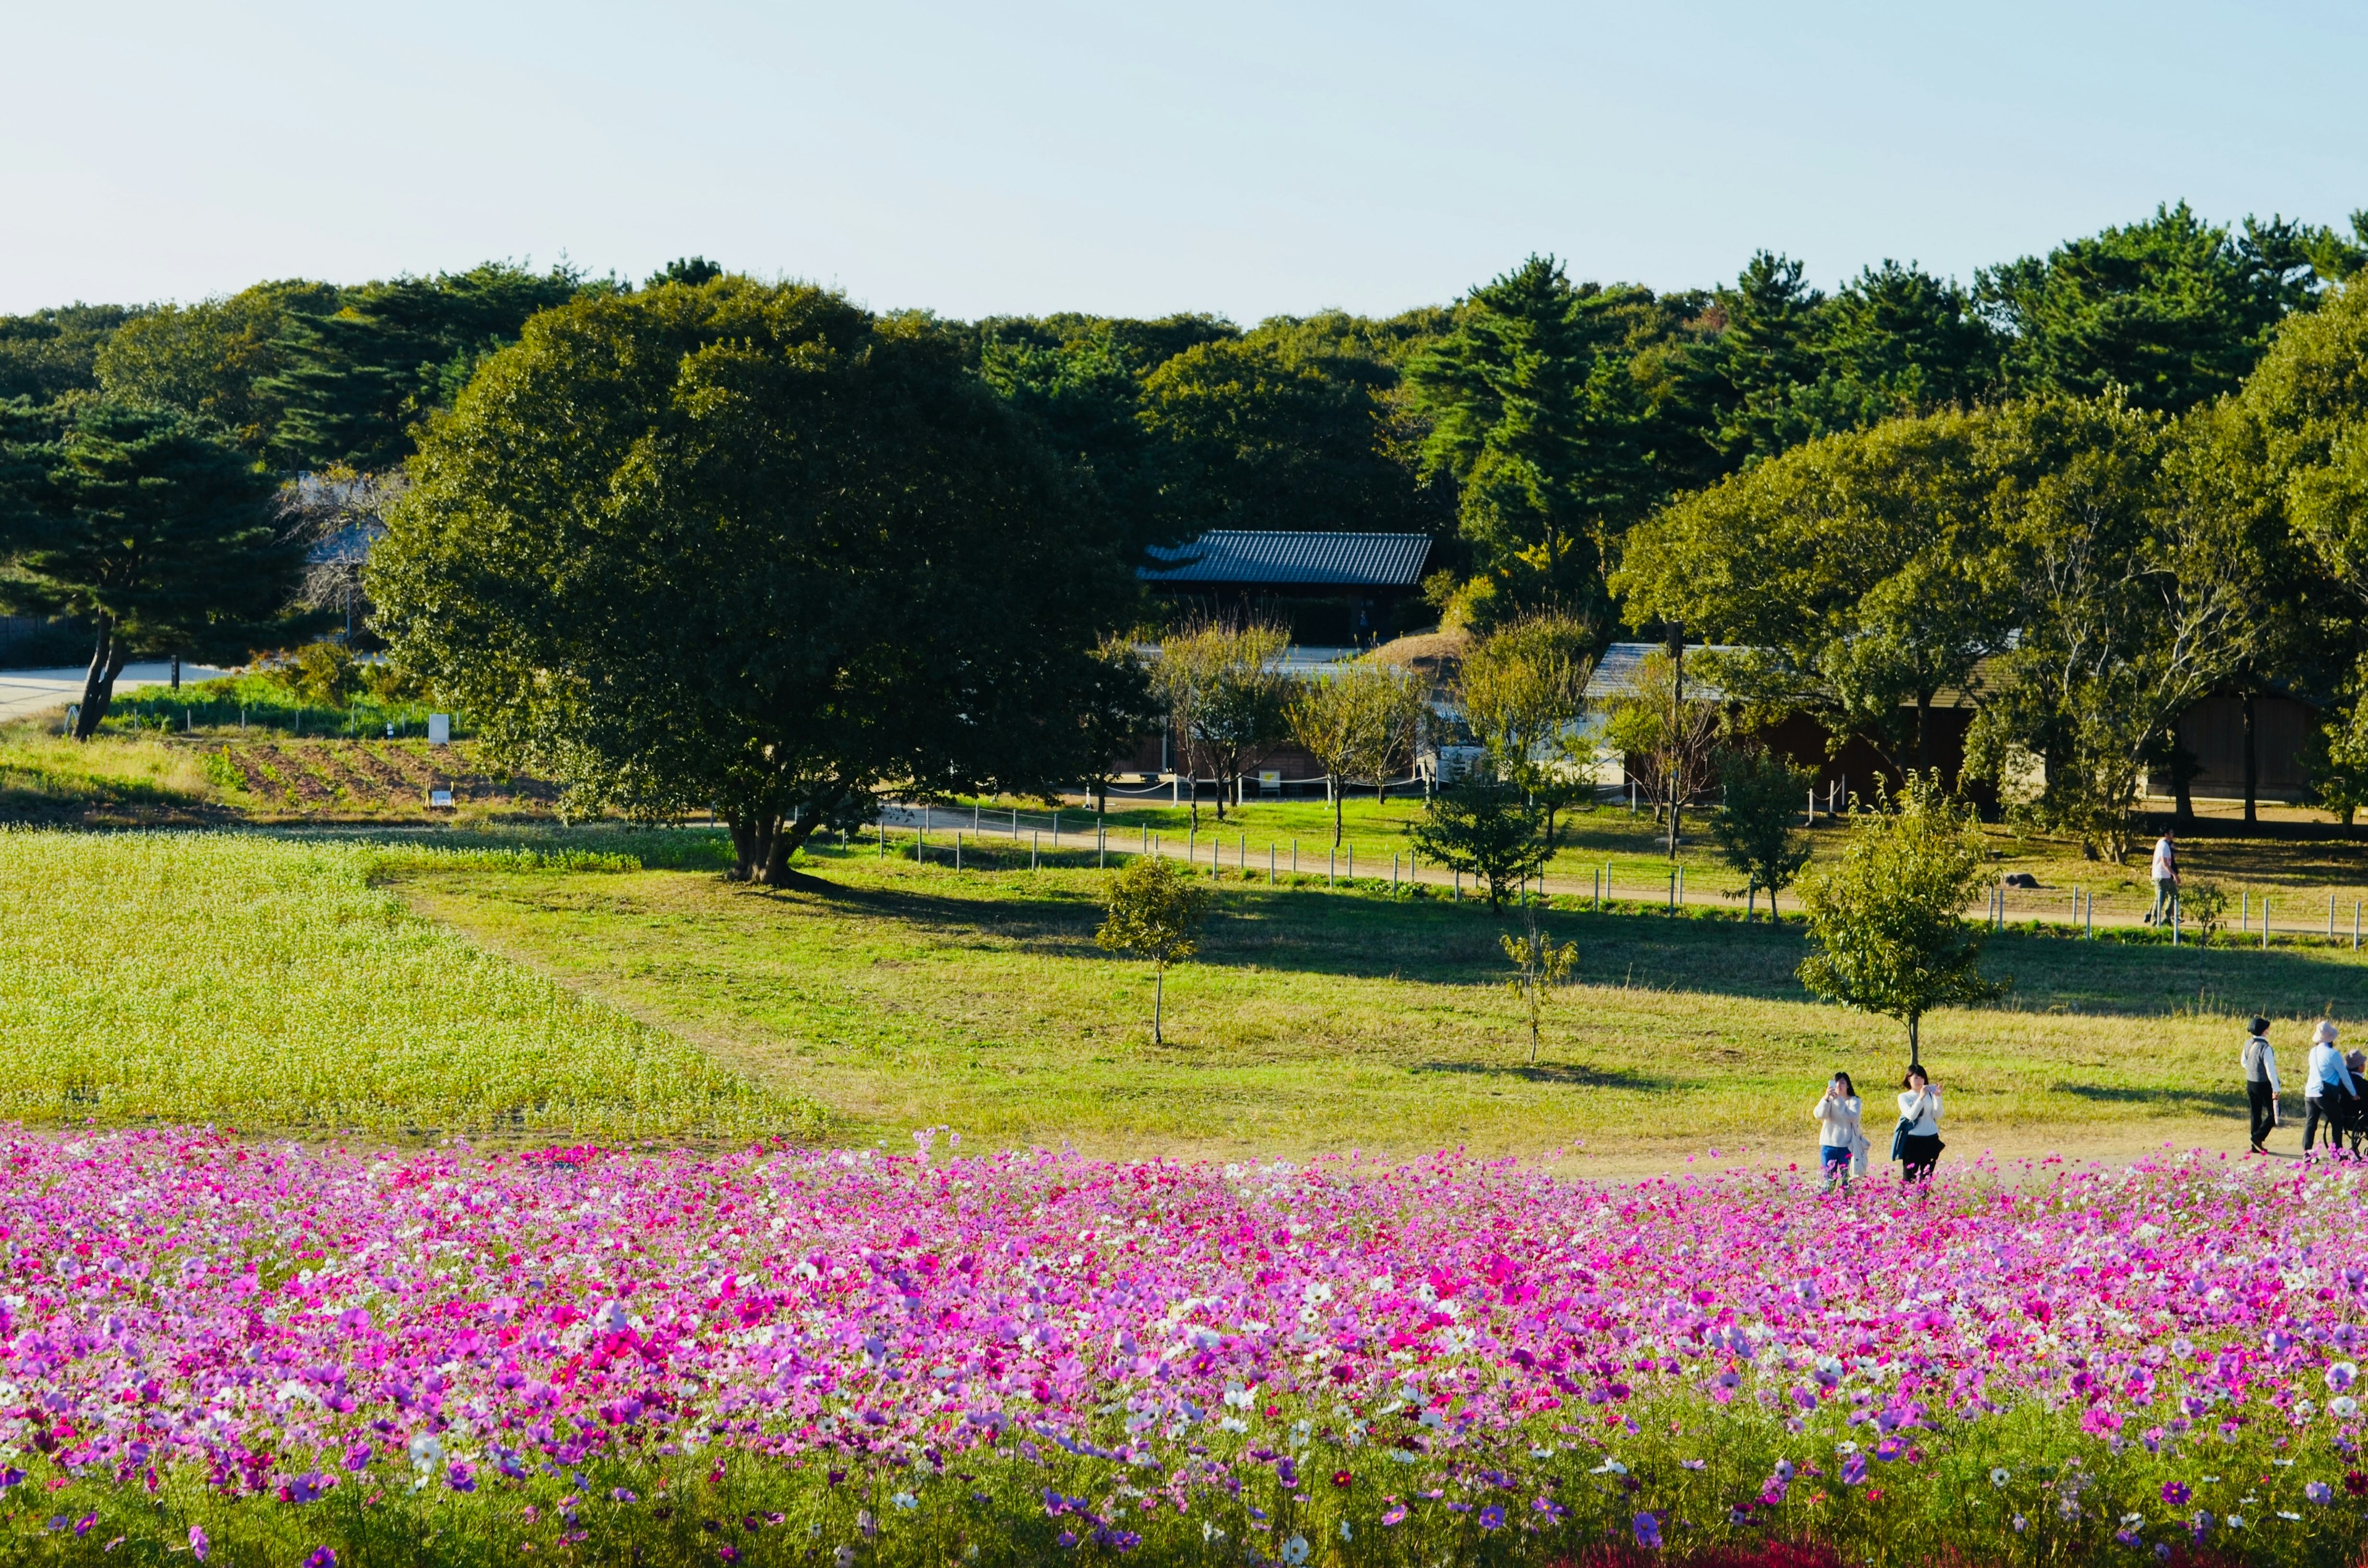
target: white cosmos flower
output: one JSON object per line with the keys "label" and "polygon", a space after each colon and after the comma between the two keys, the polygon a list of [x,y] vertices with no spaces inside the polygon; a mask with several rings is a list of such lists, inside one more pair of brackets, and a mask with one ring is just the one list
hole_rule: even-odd
{"label": "white cosmos flower", "polygon": [[1303,1535],[1295,1535],[1283,1542],[1280,1550],[1281,1562],[1293,1568],[1307,1562],[1310,1552],[1310,1545]]}

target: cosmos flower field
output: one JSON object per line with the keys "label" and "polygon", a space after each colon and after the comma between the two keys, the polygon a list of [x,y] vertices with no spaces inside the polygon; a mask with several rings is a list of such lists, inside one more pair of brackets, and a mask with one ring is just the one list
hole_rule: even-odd
{"label": "cosmos flower field", "polygon": [[163,1131],[0,1139],[0,1560],[45,1562],[375,1563],[1324,1563],[2362,1562],[2368,1538],[2359,1365],[2368,1358],[2368,1170],[2191,1158],[2012,1182],[1969,1172],[1917,1199],[1882,1182],[1831,1199],[1787,1176],[1723,1176],[1615,1187],[1459,1159],[1228,1167],[966,1153],[926,1133],[901,1157],[758,1147],[733,1154],[302,1149]]}

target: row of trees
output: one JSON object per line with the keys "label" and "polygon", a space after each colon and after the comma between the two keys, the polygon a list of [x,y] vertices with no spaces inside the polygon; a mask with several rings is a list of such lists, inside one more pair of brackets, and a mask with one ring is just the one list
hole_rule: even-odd
{"label": "row of trees", "polygon": [[[2232,391],[2176,415],[2137,404],[2119,387],[2086,399],[2060,393],[1899,419],[1800,446],[1663,508],[1632,532],[1614,579],[1634,616],[1683,625],[1740,649],[1710,656],[1708,676],[1758,713],[1810,712],[1835,733],[1869,735],[1906,767],[1930,767],[1933,704],[1943,696],[1975,706],[1969,771],[2004,785],[2036,775],[2032,812],[2115,858],[2126,852],[2133,804],[2151,770],[2192,771],[2176,734],[2180,715],[2210,691],[2276,682],[2319,694],[2349,694],[2355,714],[2368,644],[2368,578],[2361,571],[2368,506],[2354,445],[2368,421],[2368,289],[2349,287],[2283,324],[2262,362]],[[2357,720],[2338,728],[2326,773],[2329,803],[2349,808],[2357,797]]]}

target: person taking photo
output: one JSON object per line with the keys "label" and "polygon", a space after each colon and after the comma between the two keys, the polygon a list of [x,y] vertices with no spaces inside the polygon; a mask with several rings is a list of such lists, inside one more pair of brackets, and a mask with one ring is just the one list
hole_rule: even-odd
{"label": "person taking photo", "polygon": [[1830,1192],[1838,1182],[1846,1195],[1852,1163],[1864,1142],[1861,1123],[1862,1106],[1847,1072],[1837,1072],[1829,1081],[1824,1095],[1811,1107],[1810,1117],[1820,1123],[1820,1158],[1825,1186],[1820,1190]]}

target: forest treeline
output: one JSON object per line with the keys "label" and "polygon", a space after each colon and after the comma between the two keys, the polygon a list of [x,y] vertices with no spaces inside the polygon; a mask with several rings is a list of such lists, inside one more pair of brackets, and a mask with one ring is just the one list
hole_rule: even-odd
{"label": "forest treeline", "polygon": [[[1423,530],[1438,540],[1428,593],[1444,620],[1483,630],[1546,611],[1593,628],[1748,645],[1718,673],[1731,693],[1769,713],[1806,711],[1914,758],[1932,701],[1945,689],[1981,707],[1973,763],[1999,778],[2035,757],[2047,778],[2046,815],[2110,838],[2148,771],[2180,767],[2177,714],[2199,694],[2232,687],[2296,690],[2331,715],[2318,766],[2329,804],[2368,800],[2368,290],[2344,286],[2368,261],[2368,211],[2340,230],[2279,218],[2217,224],[2181,205],[1954,279],[1885,258],[1828,292],[1811,286],[1800,261],[1763,251],[1715,289],[1576,281],[1554,257],[1531,256],[1450,302],[1378,319],[1333,311],[1241,326],[1213,314],[944,319],[924,312],[865,313],[871,343],[925,347],[1010,412],[1056,465],[1087,529],[1069,542],[1120,561],[1214,527]],[[211,440],[324,515],[315,539],[399,494],[422,441],[472,380],[542,312],[746,283],[694,256],[638,283],[508,264],[355,285],[282,279],[193,304],[63,307],[0,320],[0,406],[25,453],[48,441],[49,517],[100,515],[106,469],[170,441]],[[17,582],[72,576],[19,553]],[[43,604],[73,612],[101,598],[54,588]]]}

